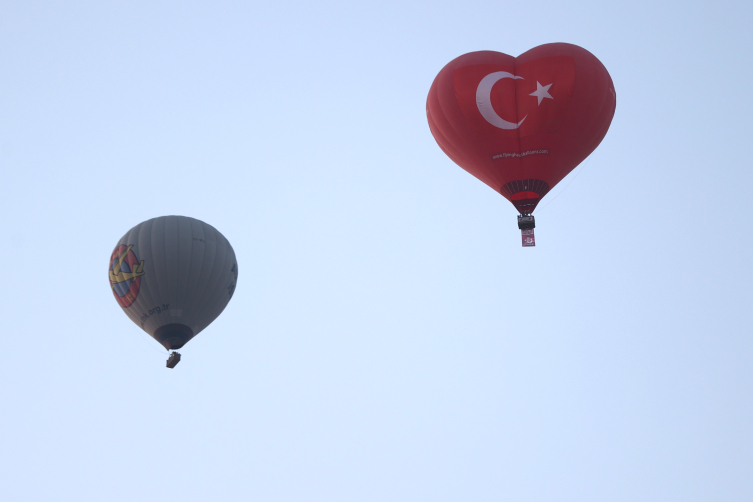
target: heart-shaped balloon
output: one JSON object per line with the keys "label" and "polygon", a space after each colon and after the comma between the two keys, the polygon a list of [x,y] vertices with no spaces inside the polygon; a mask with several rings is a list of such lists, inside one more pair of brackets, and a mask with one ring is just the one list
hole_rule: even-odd
{"label": "heart-shaped balloon", "polygon": [[427,100],[427,116],[432,134],[441,148],[453,161],[511,201],[521,214],[531,214],[543,196],[590,154],[604,138],[615,112],[616,96],[610,75],[599,60],[584,48],[564,43],[552,43],[534,48],[517,57],[491,51],[482,51],[465,54],[448,63],[439,73],[432,84]]}

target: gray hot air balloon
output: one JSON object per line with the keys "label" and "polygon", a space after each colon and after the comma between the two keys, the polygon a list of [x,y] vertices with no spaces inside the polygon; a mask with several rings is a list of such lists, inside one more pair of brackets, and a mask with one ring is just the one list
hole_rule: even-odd
{"label": "gray hot air balloon", "polygon": [[[182,216],[164,216],[142,222],[134,227],[121,238],[111,256],[109,264],[109,281],[114,296],[128,317],[168,350],[179,349],[216,319],[230,301],[236,287],[238,268],[234,251],[227,239],[213,227],[199,220]],[[175,367],[181,356],[174,352],[168,360],[168,367]]]}

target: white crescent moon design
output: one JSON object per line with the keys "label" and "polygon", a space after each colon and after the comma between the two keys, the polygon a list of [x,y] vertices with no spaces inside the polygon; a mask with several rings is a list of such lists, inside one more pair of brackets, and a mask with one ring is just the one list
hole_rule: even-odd
{"label": "white crescent moon design", "polygon": [[476,97],[477,106],[482,116],[491,124],[496,127],[509,130],[519,128],[527,116],[517,123],[509,122],[499,117],[491,105],[490,95],[492,88],[496,82],[504,78],[521,79],[524,77],[516,76],[508,72],[501,71],[490,74],[484,77],[480,82],[477,88]]}

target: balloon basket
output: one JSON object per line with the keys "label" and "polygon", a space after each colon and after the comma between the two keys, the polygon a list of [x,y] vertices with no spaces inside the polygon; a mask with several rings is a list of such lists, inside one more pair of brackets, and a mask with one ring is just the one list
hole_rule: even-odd
{"label": "balloon basket", "polygon": [[171,369],[175,367],[180,361],[181,357],[180,353],[176,352],[173,352],[168,359],[166,365],[166,367]]}
{"label": "balloon basket", "polygon": [[522,247],[535,247],[535,237],[534,233],[535,223],[535,218],[531,215],[525,214],[518,216],[518,226],[521,231],[522,243]]}

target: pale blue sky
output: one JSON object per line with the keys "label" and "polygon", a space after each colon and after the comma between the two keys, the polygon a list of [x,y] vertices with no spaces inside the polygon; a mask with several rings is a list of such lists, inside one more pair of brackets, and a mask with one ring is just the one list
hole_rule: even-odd
{"label": "pale blue sky", "polygon": [[[748,2],[465,1],[461,2],[279,2],[256,6],[238,2],[5,2],[0,17],[0,236],[2,338],[0,353],[0,499],[10,501],[265,501],[589,502],[750,501],[753,497],[753,362],[751,148],[753,101],[753,9]],[[474,50],[494,50],[514,55],[548,42],[571,42],[592,51],[612,73],[618,108],[608,135],[591,157],[547,196],[537,210],[536,249],[522,249],[512,204],[452,163],[435,144],[425,120],[425,98],[435,74],[451,59]],[[123,315],[106,282],[107,259],[119,238],[137,222],[167,214],[192,215],[218,228],[234,246],[240,271],[236,294],[221,317],[182,350],[183,360],[175,370],[165,369],[166,352]]]}

